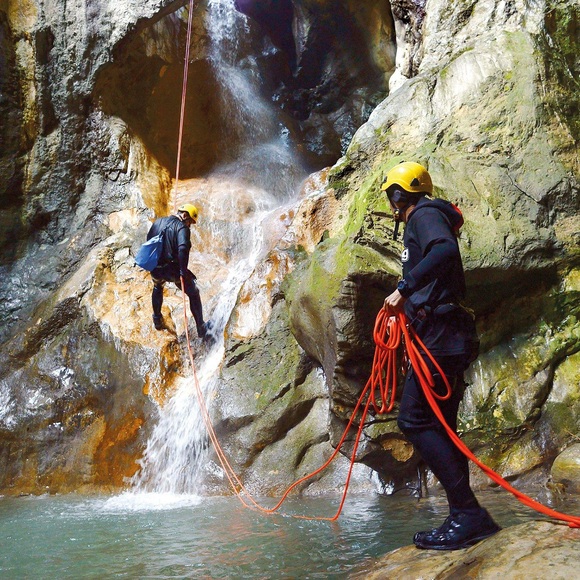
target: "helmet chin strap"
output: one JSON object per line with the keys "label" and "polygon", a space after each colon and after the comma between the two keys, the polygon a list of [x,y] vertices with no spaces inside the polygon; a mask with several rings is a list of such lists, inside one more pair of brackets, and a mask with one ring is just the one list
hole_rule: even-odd
{"label": "helmet chin strap", "polygon": [[394,211],[394,217],[395,223],[393,235],[393,241],[397,241],[398,237],[399,227],[401,219],[401,211],[399,208],[395,208]]}

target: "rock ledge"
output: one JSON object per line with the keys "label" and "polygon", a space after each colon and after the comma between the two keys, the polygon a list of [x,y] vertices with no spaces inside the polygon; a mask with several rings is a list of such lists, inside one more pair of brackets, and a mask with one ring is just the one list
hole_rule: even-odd
{"label": "rock ledge", "polygon": [[578,577],[580,529],[573,529],[564,524],[547,521],[533,521],[507,528],[490,538],[468,549],[449,552],[442,552],[419,550],[413,546],[407,546],[396,550],[377,560],[373,565],[355,573],[349,577],[369,580],[396,579],[403,580],[417,579],[426,580],[435,580],[468,578],[485,580],[502,578],[530,580],[534,579],[567,580]]}

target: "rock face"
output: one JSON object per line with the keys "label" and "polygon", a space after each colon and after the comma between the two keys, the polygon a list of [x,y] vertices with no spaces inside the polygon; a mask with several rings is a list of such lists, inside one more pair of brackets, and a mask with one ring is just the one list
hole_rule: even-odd
{"label": "rock face", "polygon": [[[150,317],[150,285],[147,275],[134,267],[132,258],[153,216],[166,215],[177,201],[194,200],[203,218],[194,233],[195,246],[213,250],[191,258],[208,312],[215,312],[230,265],[244,262],[256,220],[268,239],[223,321],[225,355],[219,370],[214,412],[218,431],[243,476],[258,492],[276,494],[292,480],[317,466],[337,442],[368,375],[373,351],[371,333],[376,313],[398,278],[400,246],[391,241],[392,225],[379,186],[388,168],[403,158],[427,164],[439,195],[459,203],[466,219],[461,241],[469,288],[469,304],[477,313],[483,353],[471,370],[460,422],[466,439],[482,459],[511,479],[539,481],[572,490],[578,481],[564,454],[548,476],[553,460],[576,442],[579,426],[579,234],[578,7],[575,3],[478,1],[474,3],[293,0],[291,22],[278,31],[240,2],[239,9],[252,16],[242,21],[220,3],[196,2],[181,177],[188,181],[172,191],[181,93],[182,60],[188,15],[185,1],[43,3],[0,0],[0,208],[1,212],[0,291],[4,314],[0,328],[0,490],[14,493],[119,487],[133,474],[159,413],[188,374],[180,294],[168,288],[163,310],[170,330],[153,334]],[[393,413],[366,426],[358,460],[379,472],[385,490],[411,484],[420,459],[398,431]],[[311,486],[312,492],[337,488],[343,480],[345,462]],[[232,58],[216,73],[217,48],[211,27]],[[330,165],[333,169],[316,174],[294,195],[307,172]],[[364,487],[368,474],[362,468],[356,481]],[[221,236],[231,222],[235,233]]]}
{"label": "rock face", "polygon": [[[571,370],[578,351],[578,204],[578,134],[576,116],[562,116],[577,85],[568,73],[579,65],[568,49],[570,38],[564,30],[578,31],[578,8],[535,11],[512,6],[504,11],[493,2],[477,2],[466,13],[445,3],[430,3],[422,25],[421,49],[413,52],[415,76],[388,95],[355,136],[347,152],[331,171],[330,186],[350,213],[344,231],[332,231],[290,280],[287,293],[293,332],[308,354],[323,366],[333,398],[334,442],[345,424],[345,405],[351,408],[369,372],[371,323],[385,296],[393,287],[400,271],[397,255],[401,248],[389,240],[391,230],[384,198],[378,192],[387,169],[403,158],[426,163],[433,178],[437,195],[457,202],[467,219],[460,241],[469,285],[468,304],[477,314],[484,352],[467,377],[470,385],[462,410],[462,429],[469,444],[487,462],[512,478],[548,467],[557,454],[573,442],[572,433],[578,432],[577,378]],[[367,442],[360,457],[397,486],[398,475],[408,479],[415,468],[418,457],[400,454],[405,461],[398,461],[391,449],[400,450],[400,436],[389,415],[367,428]],[[552,60],[548,48],[563,43]]]}
{"label": "rock face", "polygon": [[564,450],[554,461],[551,468],[551,476],[553,481],[567,487],[570,491],[579,492],[580,474],[580,444],[573,444]]}
{"label": "rock face", "polygon": [[510,578],[527,577],[562,579],[576,577],[578,560],[577,547],[580,536],[580,530],[547,522],[530,522],[503,530],[492,537],[468,549],[451,552],[440,552],[419,550],[413,546],[401,548],[385,556],[363,571],[351,575],[352,578],[375,580],[394,578],[435,578],[440,579],[463,578],[484,579],[505,577]]}
{"label": "rock face", "polygon": [[[164,313],[170,322],[168,334],[151,334],[149,280],[134,268],[132,258],[153,216],[170,214],[171,180],[175,168],[183,57],[188,13],[185,1],[43,3],[2,0],[0,7],[0,124],[1,296],[0,424],[2,489],[19,492],[118,486],[134,472],[158,410],[188,370],[183,341],[184,325],[177,313],[182,302],[176,292],[167,292]],[[221,280],[228,275],[220,260],[235,257],[243,243],[246,216],[258,213],[263,205],[294,192],[307,167],[317,169],[335,160],[381,97],[393,64],[378,45],[390,40],[390,14],[373,1],[350,23],[351,6],[340,6],[339,15],[317,3],[297,4],[292,22],[303,81],[290,73],[268,33],[252,20],[233,20],[231,3],[195,2],[181,177],[197,179],[198,193],[212,184],[204,176],[218,166],[229,181],[221,186],[236,199],[224,201],[214,222],[240,221],[240,232],[222,241],[211,264],[192,265],[200,278]],[[208,222],[219,195],[197,200]],[[339,42],[342,28],[366,42],[352,44]],[[207,284],[202,295],[210,306],[218,284]],[[266,191],[258,201],[247,193],[248,183]],[[272,223],[273,235],[290,220],[290,213]],[[321,62],[316,48],[327,41]],[[224,206],[232,206],[233,215],[225,218]],[[266,156],[274,169],[263,171]],[[294,167],[286,160],[295,154]]]}

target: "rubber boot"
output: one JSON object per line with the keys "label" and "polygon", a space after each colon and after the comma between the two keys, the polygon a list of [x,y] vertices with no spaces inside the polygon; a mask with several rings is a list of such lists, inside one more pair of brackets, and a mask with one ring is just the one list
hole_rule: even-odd
{"label": "rubber boot", "polygon": [[413,540],[415,545],[422,549],[445,550],[455,550],[465,548],[493,535],[501,530],[485,509],[480,508],[472,513],[467,511],[451,514],[440,527],[427,531],[416,533]]}

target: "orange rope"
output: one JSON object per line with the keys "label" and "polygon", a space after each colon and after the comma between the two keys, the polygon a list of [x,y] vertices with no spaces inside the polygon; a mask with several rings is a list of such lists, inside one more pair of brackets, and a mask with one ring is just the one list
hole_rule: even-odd
{"label": "orange rope", "polygon": [[179,127],[177,150],[176,173],[174,189],[174,213],[177,213],[177,191],[180,173],[182,146],[184,128],[185,110],[189,69],[190,49],[192,33],[192,25],[194,4],[194,0],[190,0],[189,8],[187,34],[186,43],[184,69],[182,88],[182,92]]}
{"label": "orange rope", "polygon": [[[395,354],[400,344],[400,336],[390,330],[395,320],[384,316],[377,317],[374,333],[376,346],[371,376],[367,382],[354,408],[349,421],[336,448],[328,459],[321,467],[299,479],[289,486],[275,506],[267,509],[256,502],[235,472],[220,444],[211,420],[198,379],[188,330],[185,292],[183,292],[183,307],[186,338],[190,362],[193,370],[195,389],[205,426],[219,461],[233,491],[244,506],[269,514],[276,513],[293,489],[320,473],[329,466],[339,453],[356,418],[360,408],[364,405],[351,455],[349,468],[340,504],[334,517],[318,517],[291,515],[296,518],[313,520],[334,521],[338,519],[345,503],[360,440],[370,405],[379,408],[375,391],[380,389],[381,407],[387,412],[393,409],[395,398],[396,372],[395,363],[389,363],[389,368],[395,370],[391,372],[392,381],[386,380],[382,369],[390,352]],[[181,283],[184,289],[184,280],[182,276]],[[364,399],[369,394],[365,404]],[[392,386],[392,392],[388,392]]]}
{"label": "orange rope", "polygon": [[[488,477],[511,493],[523,504],[535,510],[552,518],[568,522],[569,526],[575,528],[580,527],[580,517],[562,513],[545,506],[511,486],[507,481],[479,460],[462,441],[446,422],[435,399],[438,398],[426,380],[417,373],[426,398],[437,417],[445,429],[450,438],[465,456],[475,463]],[[405,315],[401,313],[397,315],[399,322],[399,327],[402,331],[413,368],[417,372],[417,367],[424,363],[418,345],[436,365],[439,371],[441,370],[412,328],[408,326]],[[445,375],[441,372],[442,376],[446,379]]]}
{"label": "orange rope", "polygon": [[[437,400],[447,400],[451,395],[451,386],[437,362],[409,325],[403,312],[391,317],[383,307],[378,313],[373,333],[375,352],[370,376],[354,408],[350,419],[337,446],[331,456],[321,467],[291,484],[273,508],[264,508],[255,501],[233,469],[219,443],[198,380],[188,330],[188,324],[183,277],[181,277],[186,338],[190,362],[193,371],[195,388],[203,419],[212,444],[232,489],[243,505],[270,514],[278,510],[294,488],[322,472],[336,458],[368,393],[368,399],[364,405],[351,455],[350,464],[340,504],[334,517],[291,516],[304,519],[333,521],[337,520],[344,506],[360,440],[370,405],[376,414],[388,413],[394,408],[397,379],[397,353],[403,335],[407,355],[418,378],[426,398],[451,439],[462,452],[477,465],[494,481],[512,493],[519,501],[545,515],[568,522],[570,527],[580,527],[580,517],[564,514],[546,507],[514,488],[498,474],[477,459],[447,424],[437,404]],[[189,9],[178,140],[174,201],[174,211],[177,211],[177,190],[179,179],[187,90],[194,0],[190,0]],[[434,379],[417,344],[432,362],[444,380],[447,394],[440,396],[434,390]],[[245,500],[242,494],[246,496],[250,503]]]}

